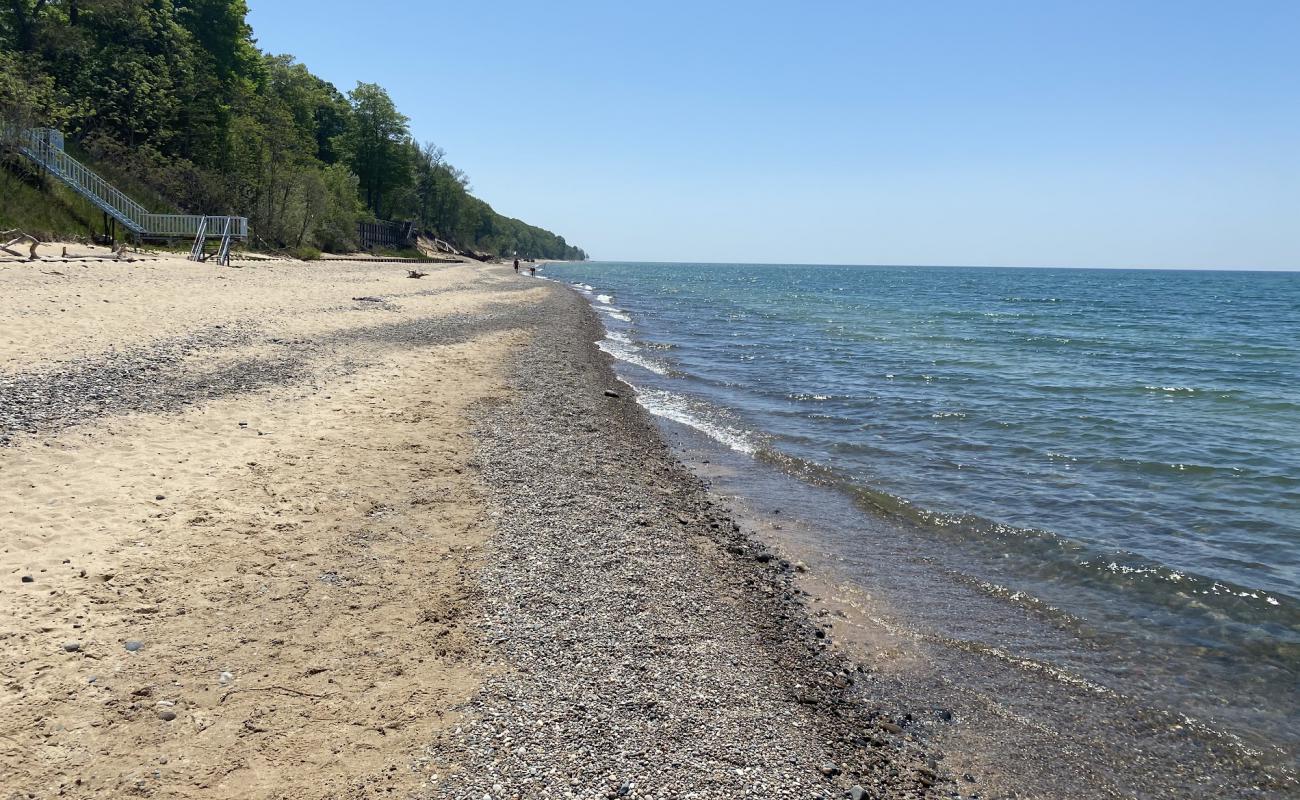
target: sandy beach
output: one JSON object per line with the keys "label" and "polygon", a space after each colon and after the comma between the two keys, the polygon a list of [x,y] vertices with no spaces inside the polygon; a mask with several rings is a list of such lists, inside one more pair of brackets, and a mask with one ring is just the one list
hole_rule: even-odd
{"label": "sandy beach", "polygon": [[921,796],[942,791],[947,778],[918,729],[864,689],[863,675],[832,648],[793,582],[792,566],[744,532],[670,452],[593,344],[600,327],[586,303],[565,289],[480,263],[432,265],[415,281],[401,264],[240,262],[231,270],[163,257],[127,263],[83,261],[0,264],[0,283],[10,308],[0,329],[0,774],[6,797],[758,797]]}

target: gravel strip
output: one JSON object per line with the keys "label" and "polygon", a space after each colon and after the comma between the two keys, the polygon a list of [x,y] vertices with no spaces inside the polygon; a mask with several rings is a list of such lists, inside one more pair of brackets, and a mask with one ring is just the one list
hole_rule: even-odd
{"label": "gravel strip", "polygon": [[786,564],[740,530],[669,451],[626,385],[617,384],[606,356],[594,347],[600,325],[582,299],[556,287],[549,300],[527,311],[536,334],[513,365],[516,401],[482,411],[478,455],[497,531],[480,577],[486,604],[482,634],[504,666],[464,710],[466,722],[432,746],[421,768],[436,775],[421,796],[443,798],[574,797],[772,798],[921,797],[948,793],[909,716],[892,713],[871,694],[872,679],[829,651],[825,632],[812,623]]}
{"label": "gravel strip", "polygon": [[[165,412],[230,395],[303,380],[313,360],[350,344],[373,344],[396,347],[431,346],[461,343],[484,334],[506,330],[519,324],[513,305],[497,304],[472,313],[404,320],[337,332],[317,339],[285,339],[268,336],[250,327],[216,327],[187,336],[70,362],[52,370],[0,374],[0,446],[11,445],[20,434],[47,434],[105,416],[135,412]],[[272,345],[279,351],[271,357],[241,359],[213,370],[195,370],[195,355],[254,344]],[[336,371],[351,371],[365,365],[353,360],[334,365]]]}

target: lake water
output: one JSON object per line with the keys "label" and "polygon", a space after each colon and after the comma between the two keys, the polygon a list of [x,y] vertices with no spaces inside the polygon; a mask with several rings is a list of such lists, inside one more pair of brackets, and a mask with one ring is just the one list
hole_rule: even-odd
{"label": "lake water", "polygon": [[[1296,688],[1300,681],[1300,274],[1285,273],[605,263],[547,265],[542,273],[582,290],[605,321],[608,337],[602,343],[650,412],[697,431],[736,458],[834,493],[853,511],[824,521],[835,547],[868,563],[883,522],[907,531],[934,581],[955,584],[1069,630],[1075,644],[1020,642],[1024,655],[1240,735],[1256,746],[1286,754],[1300,739]],[[1006,636],[932,618],[948,635],[1007,647]]]}

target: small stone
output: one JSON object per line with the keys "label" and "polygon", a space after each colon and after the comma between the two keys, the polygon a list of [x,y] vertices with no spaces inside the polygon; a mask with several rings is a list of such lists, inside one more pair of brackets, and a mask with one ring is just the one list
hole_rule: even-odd
{"label": "small stone", "polygon": [[820,766],[820,772],[827,777],[833,777],[841,773],[841,769],[834,763],[829,761]]}
{"label": "small stone", "polygon": [[140,650],[143,646],[142,642],[135,640],[129,640],[124,643],[125,649],[130,652],[135,652]]}
{"label": "small stone", "polygon": [[865,789],[859,785],[855,785],[849,789],[846,796],[852,800],[865,800],[868,796]]}
{"label": "small stone", "polygon": [[31,575],[25,575],[21,577],[21,583],[30,583],[34,582],[34,577]]}
{"label": "small stone", "polygon": [[613,390],[604,390],[604,396],[612,398],[620,398],[621,394]]}
{"label": "small stone", "polygon": [[160,720],[169,722],[175,720],[177,716],[176,712],[169,709],[163,709],[158,712],[158,717]]}
{"label": "small stone", "polygon": [[75,641],[68,641],[63,644],[63,648],[65,651],[71,653],[81,651],[81,646],[80,642],[73,640]]}
{"label": "small stone", "polygon": [[234,680],[234,676],[231,672],[227,671],[222,671],[219,676],[219,682],[222,684],[228,684]]}
{"label": "small stone", "polygon": [[879,728],[889,733],[897,735],[902,733],[902,728],[894,723],[886,721],[879,722]]}
{"label": "small stone", "polygon": [[165,496],[160,494],[155,496],[155,500],[160,501],[165,500]]}
{"label": "small stone", "polygon": [[796,561],[793,566],[796,571],[800,573],[806,573],[808,569],[807,565],[802,561]]}

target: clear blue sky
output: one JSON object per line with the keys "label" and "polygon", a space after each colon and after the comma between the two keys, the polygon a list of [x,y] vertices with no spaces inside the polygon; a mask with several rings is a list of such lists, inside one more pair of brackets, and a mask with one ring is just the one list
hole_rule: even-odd
{"label": "clear blue sky", "polygon": [[264,50],[293,54],[344,92],[361,80],[386,86],[422,141],[434,140],[470,175],[475,192],[503,212],[556,231],[601,259],[843,263],[1300,268],[1300,0],[1065,1],[728,2],[399,2],[395,0],[250,0],[252,24]]}

